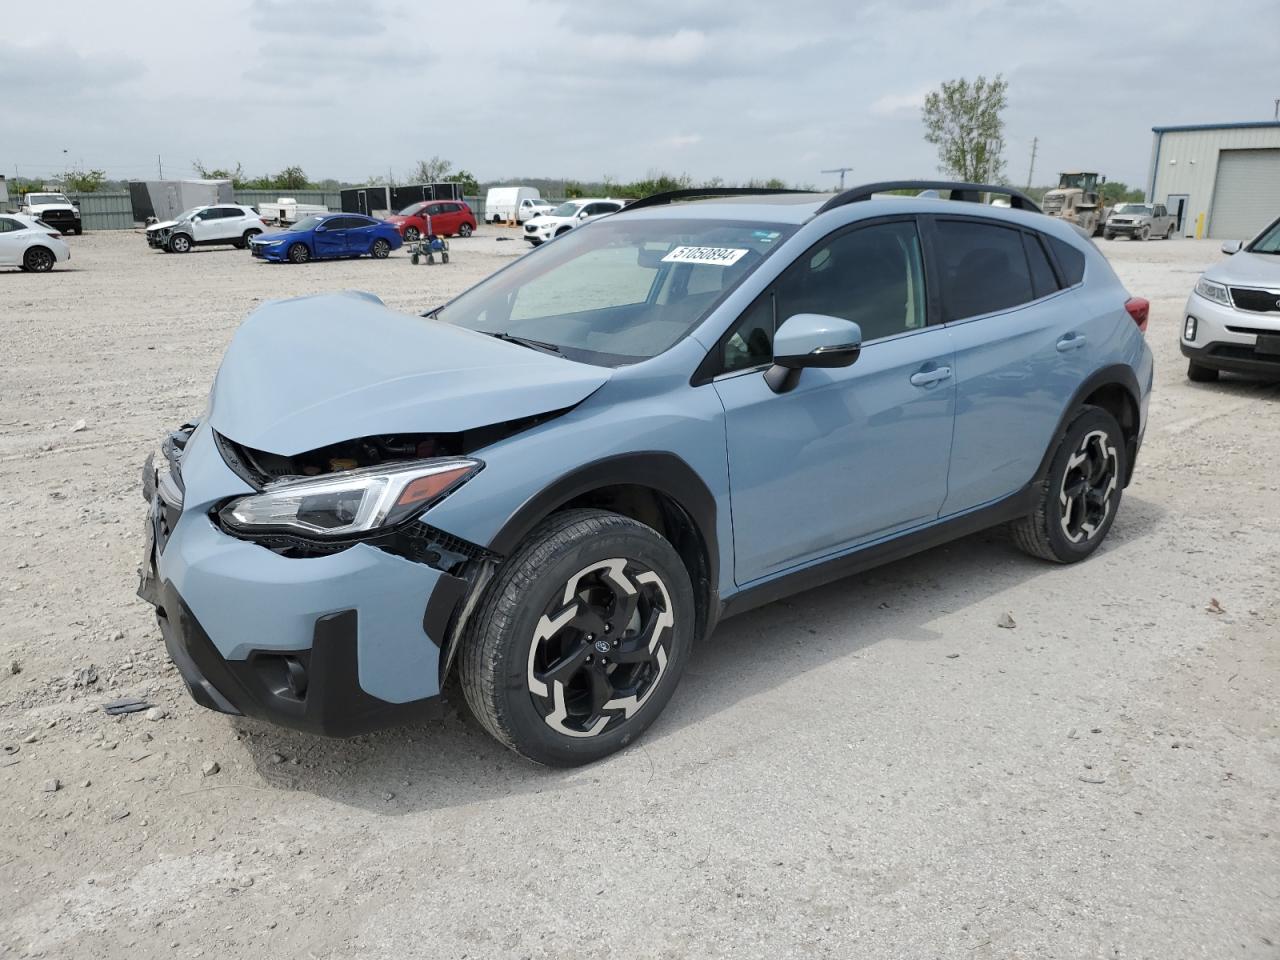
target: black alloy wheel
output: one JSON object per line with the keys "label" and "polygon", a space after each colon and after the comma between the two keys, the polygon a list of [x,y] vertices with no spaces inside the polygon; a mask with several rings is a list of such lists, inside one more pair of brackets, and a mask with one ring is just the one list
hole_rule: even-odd
{"label": "black alloy wheel", "polygon": [[56,260],[54,254],[47,247],[37,246],[27,249],[23,259],[23,268],[31,272],[48,272],[52,270]]}
{"label": "black alloy wheel", "polygon": [[531,644],[527,684],[537,712],[555,732],[574,737],[594,737],[606,731],[611,723],[625,719],[642,707],[664,676],[668,661],[673,621],[670,594],[659,576],[642,563],[621,558],[607,558],[575,573],[543,611]]}

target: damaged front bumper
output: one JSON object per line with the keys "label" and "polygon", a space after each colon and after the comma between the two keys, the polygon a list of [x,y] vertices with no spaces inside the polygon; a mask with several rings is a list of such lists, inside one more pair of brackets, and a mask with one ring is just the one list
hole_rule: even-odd
{"label": "damaged front bumper", "polygon": [[249,716],[322,735],[347,736],[410,720],[439,692],[442,650],[469,586],[469,580],[363,543],[324,556],[284,556],[261,545],[231,536],[218,527],[210,513],[219,502],[247,491],[221,458],[207,423],[191,428],[180,442],[170,438],[159,460],[150,457],[144,469],[143,492],[149,504],[146,551],[140,571],[139,595],[155,606],[167,649],[195,701],[213,710]]}

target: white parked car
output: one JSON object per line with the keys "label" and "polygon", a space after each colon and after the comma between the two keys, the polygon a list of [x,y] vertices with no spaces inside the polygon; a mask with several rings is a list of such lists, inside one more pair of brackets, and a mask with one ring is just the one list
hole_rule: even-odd
{"label": "white parked car", "polygon": [[238,205],[220,204],[195,207],[183,212],[174,220],[149,225],[146,232],[148,244],[154,248],[176,253],[187,253],[195,246],[212,245],[231,245],[239,249],[246,249],[250,240],[265,231],[266,225],[253,207]]}
{"label": "white parked car", "polygon": [[40,220],[20,214],[0,214],[0,266],[16,266],[28,272],[49,272],[55,263],[69,261],[70,255],[69,247],[58,232]]}
{"label": "white parked car", "polygon": [[28,193],[23,199],[19,212],[24,215],[44,222],[62,233],[79,235],[83,232],[81,214],[77,204],[60,192]]}
{"label": "white parked car", "polygon": [[545,241],[561,235],[578,225],[593,218],[616,212],[624,207],[625,201],[606,198],[585,198],[566,201],[549,213],[538,216],[526,223],[524,229],[524,239],[536,246]]}
{"label": "white parked car", "polygon": [[1210,267],[1200,276],[1186,303],[1180,342],[1181,353],[1188,359],[1187,378],[1198,383],[1216,381],[1221,370],[1273,379],[1280,377],[1280,217],[1249,242],[1227,241],[1221,248],[1228,258]]}

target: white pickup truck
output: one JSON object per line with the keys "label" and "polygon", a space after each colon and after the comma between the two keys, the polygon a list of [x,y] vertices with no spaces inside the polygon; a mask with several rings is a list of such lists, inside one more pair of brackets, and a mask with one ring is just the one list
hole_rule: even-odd
{"label": "white pickup truck", "polygon": [[69,200],[63,193],[43,192],[41,193],[29,193],[24,196],[19,212],[27,216],[40,220],[64,234],[80,235],[83,231],[80,211],[77,203]]}

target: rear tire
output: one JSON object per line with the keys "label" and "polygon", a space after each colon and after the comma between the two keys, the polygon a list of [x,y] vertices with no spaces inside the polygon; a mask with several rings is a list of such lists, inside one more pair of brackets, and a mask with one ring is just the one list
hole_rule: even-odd
{"label": "rear tire", "polygon": [[459,226],[458,235],[465,238],[472,236],[473,231],[473,227],[468,223],[464,223]]}
{"label": "rear tire", "polygon": [[370,250],[372,257],[376,259],[384,259],[388,257],[391,251],[390,243],[386,239],[378,238],[373,243]]}
{"label": "rear tire", "polygon": [[674,547],[648,526],[620,515],[598,510],[573,509],[552,515],[540,524],[499,569],[461,641],[459,668],[462,691],[474,716],[494,738],[529,759],[550,765],[573,766],[598,760],[628,745],[650,725],[670,700],[694,642],[695,602],[687,571]]}
{"label": "rear tire", "polygon": [[1116,235],[1111,232],[1104,232],[1103,236],[1105,240],[1109,241],[1113,241]]}
{"label": "rear tire", "polygon": [[1165,235],[1163,239],[1168,240],[1172,239],[1174,232],[1174,225],[1171,224],[1168,228]]}
{"label": "rear tire", "polygon": [[1101,407],[1084,406],[1058,438],[1057,447],[1045,475],[1034,483],[1034,508],[1030,514],[1011,523],[1010,532],[1017,547],[1032,556],[1058,563],[1075,563],[1091,555],[1105,538],[1116,516],[1127,471],[1127,449],[1123,432],[1113,416]]}
{"label": "rear tire", "polygon": [[1220,371],[1216,368],[1203,365],[1193,360],[1188,361],[1187,377],[1190,381],[1200,383],[1217,382],[1220,377]]}
{"label": "rear tire", "polygon": [[293,244],[288,250],[287,255],[289,262],[296,264],[302,264],[308,262],[311,258],[311,252],[305,243],[299,242]]}
{"label": "rear tire", "polygon": [[23,258],[22,265],[25,270],[31,272],[50,272],[56,262],[56,258],[52,251],[42,246],[33,246],[26,251]]}

